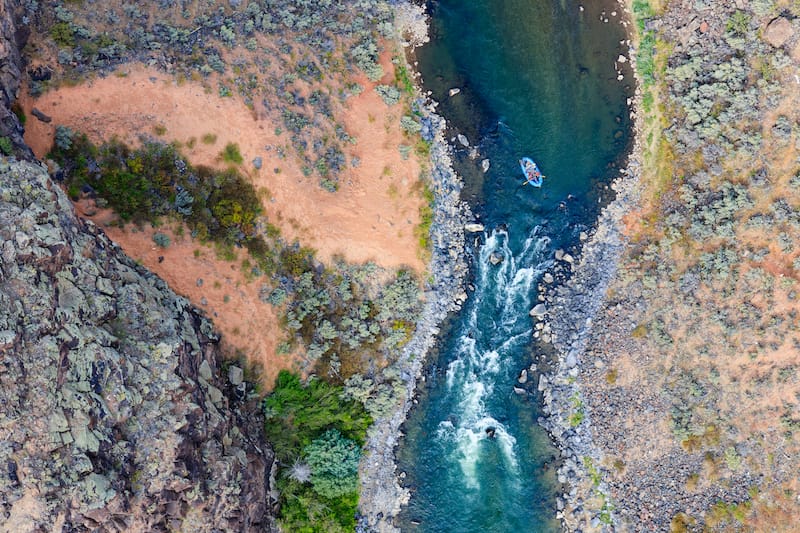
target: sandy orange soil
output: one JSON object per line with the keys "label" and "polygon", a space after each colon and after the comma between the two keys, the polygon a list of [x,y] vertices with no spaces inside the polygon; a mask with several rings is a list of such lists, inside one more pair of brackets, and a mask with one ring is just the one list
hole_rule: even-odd
{"label": "sandy orange soil", "polygon": [[[305,177],[288,144],[288,135],[275,135],[276,122],[250,109],[235,97],[221,98],[197,82],[178,83],[166,74],[140,66],[127,66],[115,75],[92,80],[83,85],[52,90],[37,99],[24,98],[21,103],[28,117],[25,139],[39,158],[44,157],[52,144],[56,124],[86,133],[95,143],[116,137],[135,146],[141,134],[184,145],[182,151],[194,165],[220,166],[218,155],[227,142],[237,143],[245,160],[240,169],[252,179],[253,185],[263,193],[265,215],[290,239],[299,239],[303,245],[314,247],[324,262],[339,254],[350,262],[374,261],[387,268],[409,267],[422,272],[423,267],[413,229],[419,222],[420,199],[415,187],[421,169],[414,157],[402,161],[398,147],[404,140],[399,124],[400,105],[389,110],[366,79],[357,80],[366,88],[362,94],[351,99],[340,118],[349,134],[358,141],[344,148],[348,156],[359,156],[362,165],[344,170],[339,191],[331,194],[317,186],[317,177]],[[108,225],[108,216],[83,203],[77,206],[80,215],[96,221],[129,255],[165,279],[175,291],[188,297],[196,306],[206,310],[224,336],[223,341],[232,353],[238,350],[263,368],[263,386],[270,388],[279,369],[296,366],[299,358],[275,353],[282,336],[274,308],[259,300],[260,280],[247,280],[241,269],[241,259],[234,263],[217,259],[213,251],[186,237],[180,238],[168,230],[158,229],[172,236],[172,244],[164,250],[152,242],[153,228],[119,228]],[[53,118],[51,123],[40,122],[30,113],[34,107]],[[202,136],[209,134],[217,136],[213,145],[202,142]],[[279,159],[276,148],[286,146],[287,158]],[[263,167],[257,171],[251,161],[261,156]]]}
{"label": "sandy orange soil", "polygon": [[[346,169],[338,191],[332,194],[320,188],[315,177],[303,177],[300,164],[289,155],[283,161],[277,157],[276,148],[288,144],[288,134],[276,135],[275,128],[280,125],[267,118],[259,118],[236,97],[221,98],[196,82],[177,83],[172,77],[152,69],[128,66],[117,75],[92,80],[83,85],[52,90],[35,100],[27,99],[21,102],[28,116],[25,139],[38,157],[43,157],[52,145],[55,125],[64,125],[86,133],[96,142],[115,137],[135,145],[140,134],[185,144],[195,138],[194,148],[182,148],[193,164],[220,166],[217,155],[228,142],[238,143],[245,161],[241,168],[250,176],[255,188],[266,188],[271,199],[264,205],[267,216],[286,235],[316,249],[324,261],[338,253],[353,262],[373,261],[390,268],[409,266],[421,272],[424,266],[418,255],[413,229],[419,221],[420,198],[411,190],[419,177],[419,165],[415,159],[402,160],[397,146],[403,143],[399,123],[400,106],[387,107],[366,79],[359,80],[366,88],[362,94],[352,98],[343,118],[346,131],[358,141],[344,150],[362,159],[359,167]],[[30,115],[34,106],[52,118],[52,123],[45,124]],[[206,134],[216,135],[216,143],[208,145],[200,140]],[[262,156],[263,166],[257,171],[250,161]],[[160,138],[154,133],[158,125],[167,129]],[[389,113],[394,113],[394,121],[387,118]]]}

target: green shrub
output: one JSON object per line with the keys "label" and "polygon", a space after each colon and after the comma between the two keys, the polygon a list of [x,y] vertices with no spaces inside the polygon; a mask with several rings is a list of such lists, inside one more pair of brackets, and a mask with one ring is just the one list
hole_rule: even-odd
{"label": "green shrub", "polygon": [[635,19],[640,32],[643,32],[646,19],[653,17],[655,13],[648,0],[634,0],[632,4]]}
{"label": "green shrub", "polygon": [[231,164],[241,164],[243,160],[238,144],[234,143],[228,143],[225,147],[220,153],[220,158],[225,162]]}
{"label": "green shrub", "polygon": [[345,495],[356,491],[358,481],[357,472],[361,453],[359,447],[355,441],[343,437],[337,429],[330,429],[304,449],[305,459],[311,470],[311,482],[316,492],[322,496],[330,499]]}
{"label": "green shrub", "polygon": [[171,240],[169,236],[165,234],[160,232],[153,233],[152,239],[155,244],[161,248],[167,248],[171,244]]}
{"label": "green shrub", "polygon": [[400,122],[401,128],[405,131],[410,134],[416,134],[420,132],[422,128],[421,124],[411,116],[405,115],[401,117]]}
{"label": "green shrub", "polygon": [[72,147],[73,137],[73,133],[71,129],[67,127],[59,125],[60,126],[56,126],[55,131],[54,143],[57,148],[64,151],[68,151]]}
{"label": "green shrub", "polygon": [[13,145],[10,139],[3,135],[0,139],[0,151],[5,155],[11,155],[13,151]]}
{"label": "green shrub", "polygon": [[645,32],[641,39],[636,57],[637,65],[637,69],[645,85],[651,84],[654,80],[656,66],[655,65],[656,38],[654,32]]}
{"label": "green shrub", "polygon": [[343,398],[341,386],[332,385],[319,379],[312,379],[304,386],[299,377],[286,371],[281,371],[276,381],[275,389],[264,401],[267,437],[272,444],[280,463],[289,466],[300,460],[311,467],[311,485],[294,479],[289,468],[281,473],[278,482],[281,498],[280,521],[285,531],[310,531],[323,533],[339,531],[352,531],[355,526],[355,514],[358,502],[357,481],[357,468],[361,447],[366,437],[366,430],[371,420],[360,403]]}
{"label": "green shrub", "polygon": [[72,48],[75,44],[75,40],[74,33],[71,28],[69,23],[65,22],[60,22],[53,25],[50,29],[50,35],[55,42],[61,47],[68,48]]}
{"label": "green shrub", "polygon": [[430,236],[430,230],[433,222],[434,214],[434,194],[427,184],[424,183],[423,196],[427,202],[419,208],[420,217],[420,224],[414,228],[415,234],[417,238],[420,249],[426,251],[430,250],[431,245]]}
{"label": "green shrub", "polygon": [[266,419],[266,431],[269,441],[273,444],[277,457],[285,464],[291,464],[292,459],[302,454],[303,450],[329,429],[336,429],[345,437],[359,444],[364,442],[367,428],[371,422],[362,405],[353,401],[343,400],[340,395],[343,387],[330,384],[320,379],[312,379],[304,386],[300,381],[300,377],[285,370],[279,373],[274,391],[264,400],[264,408]]}
{"label": "green shrub", "polygon": [[385,85],[379,85],[375,87],[376,92],[380,95],[386,105],[392,106],[398,103],[400,99],[400,91],[396,87]]}
{"label": "green shrub", "polygon": [[415,93],[415,89],[414,84],[407,67],[403,64],[395,66],[395,77],[398,84],[404,92],[413,97]]}
{"label": "green shrub", "polygon": [[736,35],[746,35],[748,31],[750,22],[750,17],[745,11],[738,10],[729,17],[726,23],[726,31]]}

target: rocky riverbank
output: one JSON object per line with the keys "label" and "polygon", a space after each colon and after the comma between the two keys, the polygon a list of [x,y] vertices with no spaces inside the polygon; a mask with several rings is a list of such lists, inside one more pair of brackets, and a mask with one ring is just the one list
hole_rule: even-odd
{"label": "rocky riverbank", "polygon": [[558,481],[564,485],[564,491],[557,502],[558,516],[567,531],[581,530],[588,525],[594,528],[610,523],[612,509],[607,487],[596,477],[600,459],[592,441],[592,418],[584,409],[580,384],[577,379],[583,366],[597,364],[586,355],[587,346],[597,314],[605,299],[605,293],[626,243],[621,231],[622,218],[637,202],[637,181],[640,169],[638,153],[635,147],[627,167],[613,185],[618,196],[603,211],[594,230],[580,251],[580,257],[569,262],[563,259],[555,274],[557,278],[562,278],[564,269],[570,271],[565,282],[546,295],[542,317],[543,331],[549,331],[552,344],[557,353],[550,371],[540,374],[537,388],[543,395],[543,411],[546,416],[539,421],[546,428],[561,451],[562,463],[558,470]]}
{"label": "rocky riverbank", "polygon": [[639,109],[651,109],[640,144],[647,142],[640,212],[626,219],[631,236],[591,331],[577,379],[582,404],[591,428],[597,479],[604,479],[615,508],[611,517],[617,529],[629,531],[743,530],[770,531],[785,529],[798,514],[797,486],[798,424],[797,282],[800,278],[798,251],[798,108],[797,74],[800,63],[800,12],[778,2],[677,2],[656,8],[638,2],[643,40],[650,43],[649,93]]}
{"label": "rocky riverbank", "polygon": [[[472,219],[470,208],[461,198],[462,182],[452,167],[452,150],[445,138],[446,121],[435,113],[435,104],[420,102],[423,114],[421,136],[431,143],[430,172],[429,183],[434,193],[433,220],[431,227],[431,257],[428,267],[430,283],[425,295],[425,305],[417,324],[414,336],[403,348],[403,353],[395,365],[405,383],[405,395],[401,404],[390,416],[376,420],[370,430],[359,472],[361,487],[359,508],[361,515],[358,526],[360,532],[376,531],[381,533],[399,531],[392,523],[410,496],[408,489],[401,487],[397,470],[395,451],[402,437],[401,428],[412,405],[417,382],[421,377],[425,358],[436,342],[440,325],[449,314],[461,308],[467,297],[464,285],[468,269],[464,235],[465,227]],[[396,6],[396,18],[403,45],[412,49],[427,41],[427,25],[423,9],[406,2]]]}
{"label": "rocky riverbank", "polygon": [[608,206],[573,269],[568,282],[545,296],[541,315],[559,354],[553,371],[539,377],[548,416],[542,422],[560,446],[564,459],[558,475],[565,488],[558,506],[565,530],[683,531],[694,530],[778,530],[797,514],[797,401],[796,284],[800,270],[795,236],[800,223],[797,213],[797,73],[800,57],[799,20],[775,2],[751,4],[671,2],[658,11],[647,2],[637,3],[642,43],[631,59],[641,61],[636,106],[636,141],[628,168],[617,183],[617,199]]}
{"label": "rocky riverbank", "polygon": [[360,470],[361,490],[360,509],[362,516],[358,531],[376,531],[383,532],[398,531],[391,521],[400,511],[400,507],[408,501],[410,491],[400,486],[395,458],[395,450],[402,435],[400,429],[412,404],[416,383],[421,378],[425,358],[436,342],[440,323],[451,313],[459,310],[467,298],[464,283],[467,273],[464,227],[471,219],[470,207],[460,199],[462,183],[452,168],[450,147],[444,137],[445,121],[429,107],[423,121],[432,137],[430,182],[435,193],[434,218],[431,230],[432,256],[428,269],[433,281],[425,295],[425,306],[418,322],[414,336],[406,346],[397,366],[406,385],[406,394],[402,405],[389,417],[375,421],[370,431]]}

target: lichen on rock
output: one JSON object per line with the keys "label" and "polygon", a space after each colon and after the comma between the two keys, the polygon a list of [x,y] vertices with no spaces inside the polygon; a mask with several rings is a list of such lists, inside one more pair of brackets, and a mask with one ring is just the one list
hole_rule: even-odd
{"label": "lichen on rock", "polygon": [[195,530],[255,531],[273,529],[268,481],[273,455],[263,439],[263,424],[256,400],[242,381],[236,388],[220,372],[219,340],[204,317],[183,298],[174,294],[164,282],[125,256],[95,225],[76,220],[69,201],[40,165],[8,158],[0,162],[0,403],[0,463],[7,467],[0,477],[0,522],[16,531],[55,530],[58,523],[75,531],[103,530],[116,531],[178,529],[191,515]]}

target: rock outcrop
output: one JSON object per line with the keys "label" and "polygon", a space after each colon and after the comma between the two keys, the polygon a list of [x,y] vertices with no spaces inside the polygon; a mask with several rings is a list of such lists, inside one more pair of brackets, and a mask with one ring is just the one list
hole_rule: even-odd
{"label": "rock outcrop", "polygon": [[28,29],[15,23],[16,11],[20,8],[17,2],[10,0],[0,0],[0,137],[5,137],[10,141],[15,152],[27,158],[33,157],[31,150],[26,146],[23,140],[23,130],[16,116],[11,110],[11,104],[16,100],[22,68],[22,63],[20,51],[27,41]]}
{"label": "rock outcrop", "polygon": [[19,48],[26,35],[15,27],[11,1],[0,4],[0,135],[11,140],[16,157],[0,157],[0,532],[57,531],[275,531],[270,480],[274,456],[264,437],[258,399],[235,365],[223,372],[218,340],[210,323],[185,299],[176,295],[160,279],[131,260],[93,224],[76,219],[70,201],[22,142],[22,129],[8,105],[15,99],[21,66]]}
{"label": "rock outcrop", "polygon": [[70,202],[39,164],[9,160],[0,162],[0,466],[0,530],[9,531],[148,531],[192,529],[198,531],[252,531],[272,529],[269,484],[273,455],[263,439],[263,424],[257,402],[243,382],[235,386],[219,373],[220,357],[213,327],[185,299],[174,294],[164,282],[125,256],[95,225],[74,218]]}

